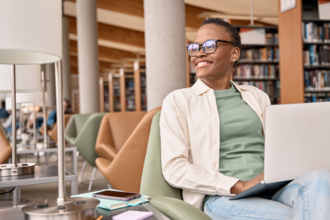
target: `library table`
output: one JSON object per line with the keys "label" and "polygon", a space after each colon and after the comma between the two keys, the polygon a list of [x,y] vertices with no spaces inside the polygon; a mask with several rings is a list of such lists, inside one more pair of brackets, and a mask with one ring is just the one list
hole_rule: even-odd
{"label": "library table", "polygon": [[[17,150],[17,155],[28,154],[33,153],[31,154],[43,152],[46,154],[46,165],[49,165],[49,157],[50,153],[56,153],[58,152],[58,148],[57,147],[47,148],[41,148],[39,149],[33,144],[29,145],[18,145]],[[72,145],[66,145],[65,149],[64,147],[65,152],[71,152],[71,169],[73,173],[73,174],[77,174],[77,147]],[[37,165],[39,165],[39,156],[37,156]]]}
{"label": "library table", "polygon": [[[103,209],[99,208],[97,209],[98,215],[98,216],[103,215],[103,219],[101,220],[111,220],[113,216],[114,216],[129,210],[144,211],[148,211],[153,212],[153,216],[145,219],[148,220],[170,220],[170,219],[148,203],[144,203],[142,204],[137,206],[124,208],[119,209],[110,211],[110,210]],[[22,204],[22,206],[6,208],[0,208],[0,214],[1,218],[6,219],[24,220],[24,213],[20,210],[24,207]]]}
{"label": "library table", "polygon": [[[52,183],[57,183],[58,181],[58,172],[57,165],[53,165],[49,166],[35,166],[35,172],[31,174],[22,175],[16,176],[6,176],[0,177],[0,188],[12,187],[16,187],[16,188],[13,192],[13,206],[17,206],[17,196],[18,198],[20,192],[19,187],[21,186],[41,184]],[[71,195],[73,195],[77,194],[78,188],[77,181],[77,177],[74,173],[73,175],[68,169],[66,172],[65,181],[70,181],[71,183]]]}

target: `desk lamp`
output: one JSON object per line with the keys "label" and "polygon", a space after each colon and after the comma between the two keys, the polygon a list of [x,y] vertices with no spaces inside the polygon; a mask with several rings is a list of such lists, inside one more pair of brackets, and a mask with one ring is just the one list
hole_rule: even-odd
{"label": "desk lamp", "polygon": [[[17,139],[16,130],[16,93],[32,92],[41,91],[40,74],[40,67],[36,65],[26,66],[20,66],[15,69],[15,65],[10,66],[5,64],[0,66],[0,92],[11,92],[12,123],[12,164],[0,164],[0,176],[12,176],[33,173],[34,169],[35,163],[17,163],[17,150],[16,137]],[[0,59],[0,64],[4,64],[1,61]],[[10,59],[10,57],[6,57],[6,59]],[[36,79],[34,80],[30,79]]]}
{"label": "desk lamp", "polygon": [[[62,81],[63,79],[61,69],[61,59],[57,56],[44,53],[29,51],[0,49],[0,67],[3,65],[10,66],[12,73],[12,102],[13,114],[16,110],[16,94],[16,85],[15,81],[16,71],[16,66],[25,65],[23,66],[39,64],[40,65],[48,63],[53,63],[55,68],[56,86],[56,100],[58,132],[58,199],[50,199],[35,203],[30,204],[22,208],[22,210],[25,214],[25,218],[31,220],[44,218],[42,219],[94,219],[96,216],[96,207],[99,203],[98,199],[86,198],[67,198],[65,190],[65,176],[64,153],[64,124],[63,101],[63,94]],[[15,153],[13,150],[13,162],[16,162],[16,115],[13,115],[14,121],[15,127],[13,127],[14,138],[13,139],[13,148],[15,148]],[[16,166],[12,166],[11,170],[18,170]]]}
{"label": "desk lamp", "polygon": [[20,93],[16,94],[16,103],[21,103],[22,106],[33,106],[34,121],[33,125],[34,137],[33,145],[34,143],[36,145],[38,141],[37,140],[36,120],[35,107],[36,104],[40,105],[42,103],[43,99],[43,93],[41,92],[38,92],[34,93]]}

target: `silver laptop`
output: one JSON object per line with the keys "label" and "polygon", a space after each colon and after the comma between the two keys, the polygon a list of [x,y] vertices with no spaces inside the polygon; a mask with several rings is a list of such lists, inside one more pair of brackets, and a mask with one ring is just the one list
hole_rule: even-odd
{"label": "silver laptop", "polygon": [[325,102],[321,103],[288,104],[284,105],[274,105],[266,107],[265,122],[265,146],[264,169],[264,181],[231,198],[231,200],[239,199],[249,197],[269,197],[292,180],[306,173],[317,169],[324,168],[330,169],[330,102]]}

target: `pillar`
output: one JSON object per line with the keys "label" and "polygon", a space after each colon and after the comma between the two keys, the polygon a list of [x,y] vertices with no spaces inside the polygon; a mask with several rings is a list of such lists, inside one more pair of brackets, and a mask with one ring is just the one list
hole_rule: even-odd
{"label": "pillar", "polygon": [[98,38],[97,33],[96,1],[96,0],[76,0],[77,14],[77,22],[78,44],[78,56],[79,78],[79,93],[80,113],[94,113],[100,111],[99,94],[99,73],[98,50],[98,46],[97,42]]}
{"label": "pillar", "polygon": [[54,108],[52,109],[55,109],[56,103],[55,83],[55,73],[54,64],[45,64],[45,68],[46,88],[47,93],[46,102],[46,106],[48,107],[53,106]]}
{"label": "pillar", "polygon": [[185,7],[184,0],[144,0],[145,35],[146,58],[147,98],[147,107],[148,111],[154,108],[161,106],[165,96],[174,90],[186,87],[186,77],[185,32]]}
{"label": "pillar", "polygon": [[71,100],[71,78],[70,59],[70,51],[69,32],[69,22],[68,18],[63,16],[62,19],[62,52],[63,80],[63,97],[68,99]]}

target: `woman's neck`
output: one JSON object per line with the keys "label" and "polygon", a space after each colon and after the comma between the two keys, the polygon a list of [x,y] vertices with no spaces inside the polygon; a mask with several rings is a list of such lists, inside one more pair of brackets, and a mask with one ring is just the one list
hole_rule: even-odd
{"label": "woman's neck", "polygon": [[201,79],[204,83],[205,84],[209,87],[214,90],[221,90],[230,89],[231,85],[230,84],[230,77],[222,77],[224,78],[214,79],[209,79],[203,78],[205,79]]}

